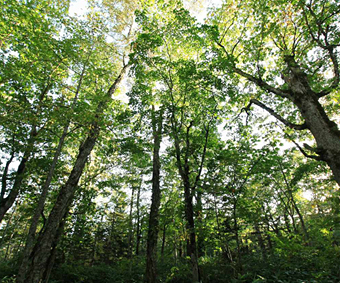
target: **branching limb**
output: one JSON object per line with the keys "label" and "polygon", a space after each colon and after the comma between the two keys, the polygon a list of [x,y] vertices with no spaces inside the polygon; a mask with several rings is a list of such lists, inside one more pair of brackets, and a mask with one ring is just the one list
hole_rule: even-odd
{"label": "branching limb", "polygon": [[252,104],[256,104],[257,105],[268,112],[269,113],[285,125],[293,129],[298,130],[303,130],[308,129],[306,123],[300,124],[302,125],[292,123],[288,121],[275,112],[274,110],[268,107],[264,104],[256,99],[251,99],[249,104],[242,110],[244,110],[247,112],[248,112]]}
{"label": "branching limb", "polygon": [[[284,133],[289,139],[290,140],[294,143],[299,150],[305,157],[313,159],[319,161],[323,161],[322,157],[320,156],[314,155],[310,155],[295,141],[292,137],[292,136],[287,133]],[[282,129],[282,126],[281,128],[279,124],[278,126]],[[303,145],[306,146],[306,144]],[[307,149],[309,149],[308,146]]]}
{"label": "branching limb", "polygon": [[[333,72],[334,74],[331,85],[322,91],[317,94],[319,98],[320,98],[329,94],[339,85],[340,81],[339,63],[338,59],[336,55],[336,49],[337,45],[331,44],[328,39],[329,39],[330,25],[323,26],[326,20],[340,13],[340,9],[338,9],[329,15],[322,19],[317,16],[310,5],[306,5],[307,8],[310,14],[313,18],[318,29],[317,35],[315,35],[312,29],[311,24],[308,18],[306,10],[304,10],[304,18],[310,35],[313,41],[321,48],[328,52],[330,58],[333,66]],[[323,10],[320,14],[323,15]]]}
{"label": "branching limb", "polygon": [[[273,93],[283,98],[289,98],[289,92],[274,87],[270,85],[261,79],[249,74],[234,66],[232,69],[234,72],[254,83],[262,89],[269,92]],[[223,46],[220,42],[216,42],[216,43],[223,51],[229,60],[232,57],[226,49],[224,45]]]}

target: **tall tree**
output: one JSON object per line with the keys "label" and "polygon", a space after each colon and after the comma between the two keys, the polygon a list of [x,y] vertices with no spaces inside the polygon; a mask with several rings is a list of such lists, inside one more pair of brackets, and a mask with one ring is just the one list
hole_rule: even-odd
{"label": "tall tree", "polygon": [[[230,78],[237,83],[234,76],[245,79],[259,88],[255,89],[247,88],[247,96],[241,95],[239,99],[249,102],[247,109],[254,104],[268,112],[288,127],[298,131],[308,131],[314,137],[315,147],[306,145],[305,149],[299,147],[305,156],[326,162],[332,171],[336,182],[340,185],[340,133],[337,125],[332,119],[334,112],[326,110],[331,104],[331,97],[336,96],[339,83],[339,65],[338,61],[339,33],[338,21],[340,13],[338,5],[332,1],[295,1],[291,2],[273,1],[269,3],[264,1],[225,1],[221,8],[216,10],[216,15],[212,21],[216,26],[210,30],[215,45],[214,49],[218,63],[218,68],[223,69],[227,72],[226,79]],[[282,115],[282,110],[287,103],[292,114],[285,119]],[[334,74],[329,78],[330,71]]]}

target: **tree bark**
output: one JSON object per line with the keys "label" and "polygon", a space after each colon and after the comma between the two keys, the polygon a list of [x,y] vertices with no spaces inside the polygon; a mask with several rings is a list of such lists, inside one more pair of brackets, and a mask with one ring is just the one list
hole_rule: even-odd
{"label": "tree bark", "polygon": [[[129,221],[129,230],[128,243],[129,247],[128,252],[128,258],[131,259],[132,259],[133,251],[133,215],[133,206],[134,200],[135,188],[136,187],[132,186],[130,204]],[[133,261],[130,261],[130,265],[132,262]]]}
{"label": "tree bark", "polygon": [[154,106],[152,106],[152,121],[154,146],[153,153],[153,166],[152,189],[152,200],[150,212],[148,233],[147,244],[147,251],[146,274],[146,283],[152,283],[157,282],[156,264],[157,248],[157,244],[159,228],[159,211],[161,194],[160,185],[160,167],[161,167],[159,154],[162,137],[162,126],[163,112],[161,109],[159,116],[158,121],[156,120]]}
{"label": "tree bark", "polygon": [[256,224],[254,225],[256,234],[261,251],[263,260],[266,260],[267,258],[266,248],[265,245],[264,241],[262,237],[262,234],[259,227],[258,223],[254,223]]}
{"label": "tree bark", "polygon": [[[286,73],[282,75],[288,87],[288,90],[283,90],[272,87],[261,79],[252,76],[235,67],[233,68],[235,72],[253,82],[261,88],[282,98],[290,100],[298,109],[304,121],[303,125],[296,125],[289,122],[275,113],[267,107],[260,106],[263,103],[257,104],[273,115],[286,125],[292,128],[299,130],[308,129],[312,134],[317,145],[316,149],[311,149],[315,155],[310,155],[300,148],[300,149],[305,156],[326,162],[332,171],[335,180],[340,187],[340,132],[336,123],[330,120],[319,100],[322,97],[331,93],[325,90],[318,93],[312,90],[306,74],[300,67],[293,56],[287,55],[283,58],[287,66]],[[333,53],[332,60],[337,71],[338,65],[337,59]],[[336,85],[339,83],[339,72],[337,75]]]}
{"label": "tree bark", "polygon": [[140,233],[141,234],[140,216],[140,195],[142,183],[142,180],[141,180],[138,188],[137,195],[137,201],[136,205],[137,209],[137,215],[136,232],[136,247],[135,252],[137,256],[139,255],[140,241],[141,237]]}
{"label": "tree bark", "polygon": [[12,186],[11,190],[7,196],[8,197],[4,197],[6,191],[6,187],[3,187],[1,194],[2,195],[0,203],[0,223],[1,223],[5,215],[10,208],[11,208],[19,194],[22,182],[23,181],[26,167],[26,165],[31,155],[35,141],[35,138],[37,134],[36,128],[34,127],[31,131],[27,146],[23,156],[18,166],[15,177],[13,186]]}
{"label": "tree bark", "polygon": [[90,127],[90,130],[87,137],[80,147],[79,152],[72,170],[68,179],[64,186],[61,187],[56,201],[48,218],[44,229],[39,236],[35,245],[29,257],[30,260],[27,267],[27,271],[25,275],[20,275],[20,278],[25,278],[23,282],[28,283],[34,283],[41,282],[49,266],[49,259],[53,250],[52,245],[57,244],[56,241],[59,228],[73,200],[73,197],[87,160],[98,138],[100,131],[99,122],[102,116],[103,112],[106,108],[113,94],[117,88],[127,68],[127,64],[122,68],[121,72],[109,89],[104,99],[97,106],[95,118]]}
{"label": "tree bark", "polygon": [[[27,163],[29,160],[35,145],[36,139],[40,131],[43,127],[37,130],[37,125],[38,124],[34,123],[31,125],[31,129],[29,133],[29,138],[22,158],[17,169],[15,180],[11,190],[6,198],[4,197],[6,190],[6,186],[4,187],[2,189],[0,203],[0,223],[1,223],[7,211],[11,208],[20,192],[22,181],[23,181]],[[42,103],[45,97],[49,91],[51,87],[51,83],[50,80],[41,92],[38,99],[38,104],[36,112],[31,114],[38,116],[41,111]],[[6,182],[1,184],[6,185]]]}
{"label": "tree bark", "polygon": [[[36,236],[36,232],[39,222],[40,216],[42,215],[44,208],[49,189],[59,157],[61,153],[65,138],[66,138],[71,121],[69,118],[65,123],[62,134],[60,138],[56,149],[54,155],[50,168],[45,181],[43,185],[38,203],[33,216],[31,220],[31,223],[27,237],[25,247],[23,254],[23,258],[18,272],[17,282],[23,282],[24,278],[22,276],[27,272],[26,267],[27,269],[29,259],[29,255],[31,254]],[[71,110],[75,110],[74,109],[77,103],[78,97],[81,87],[86,68],[87,61],[84,65],[82,70],[73,100]]]}

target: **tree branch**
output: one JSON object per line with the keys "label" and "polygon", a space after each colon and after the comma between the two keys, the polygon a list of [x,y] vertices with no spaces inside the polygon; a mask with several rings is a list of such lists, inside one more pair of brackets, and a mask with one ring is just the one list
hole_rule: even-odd
{"label": "tree branch", "polygon": [[[318,29],[318,33],[316,37],[314,34],[310,22],[307,15],[306,9],[303,10],[303,14],[305,19],[305,22],[308,28],[309,33],[312,39],[319,47],[328,52],[330,58],[332,62],[333,68],[333,72],[334,74],[331,85],[316,95],[320,98],[329,94],[339,85],[340,81],[339,63],[337,57],[335,53],[335,49],[338,45],[330,44],[328,40],[329,30],[329,24],[324,29],[323,25],[327,19],[328,19],[339,13],[340,13],[340,9],[337,10],[323,19],[319,19],[313,10],[310,4],[306,6],[306,7],[313,18]],[[323,35],[323,40],[319,38]],[[323,14],[323,11],[320,13]]]}
{"label": "tree branch", "polygon": [[264,104],[256,99],[251,99],[249,104],[242,110],[244,110],[247,112],[248,112],[252,104],[256,104],[257,105],[268,112],[269,113],[285,125],[293,129],[298,130],[303,130],[308,129],[307,125],[306,123],[300,124],[302,125],[292,123],[288,121],[275,112],[274,110],[268,107]]}

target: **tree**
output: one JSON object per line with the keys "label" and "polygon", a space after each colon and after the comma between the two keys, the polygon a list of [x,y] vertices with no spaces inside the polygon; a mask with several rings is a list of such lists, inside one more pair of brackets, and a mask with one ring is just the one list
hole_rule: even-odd
{"label": "tree", "polygon": [[[246,96],[242,95],[238,98],[248,103],[247,110],[254,104],[262,108],[290,128],[299,131],[307,131],[311,133],[316,143],[316,147],[305,145],[305,149],[300,147],[302,153],[307,157],[326,162],[332,171],[336,182],[340,185],[340,154],[339,149],[340,142],[338,125],[332,119],[335,109],[332,105],[332,97],[336,97],[339,83],[339,67],[337,51],[339,44],[339,9],[336,3],[331,1],[295,1],[288,3],[280,1],[275,1],[270,3],[249,1],[245,2],[230,2],[226,1],[221,8],[215,11],[216,15],[211,22],[215,25],[210,28],[214,45],[213,49],[218,68],[226,71],[226,81],[230,78],[235,82],[235,76],[246,79],[259,88],[251,90],[250,85],[246,91]],[[293,114],[286,120],[281,114],[287,102]],[[328,73],[332,71],[333,75],[329,80]],[[269,104],[273,105],[276,110],[272,109]]]}

